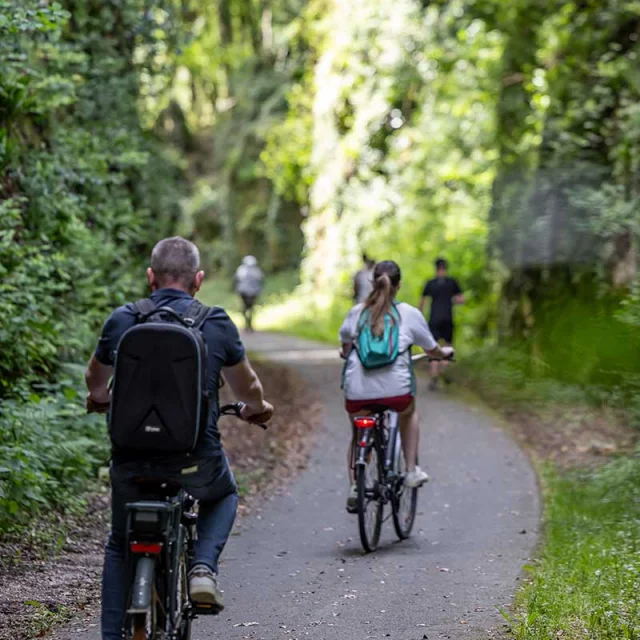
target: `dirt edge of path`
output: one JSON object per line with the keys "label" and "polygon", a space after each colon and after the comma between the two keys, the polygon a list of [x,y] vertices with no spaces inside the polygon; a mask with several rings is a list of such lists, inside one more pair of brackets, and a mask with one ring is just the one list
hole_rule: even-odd
{"label": "dirt edge of path", "polygon": [[596,468],[620,456],[633,453],[640,443],[640,431],[629,424],[628,416],[624,412],[605,407],[596,407],[585,404],[570,404],[550,403],[544,406],[537,404],[526,406],[515,403],[509,406],[503,405],[462,379],[454,388],[454,393],[470,404],[475,404],[491,414],[496,423],[505,429],[531,459],[537,471],[540,464],[551,463],[561,471]]}
{"label": "dirt edge of path", "polygon": [[[98,612],[103,549],[109,518],[109,490],[104,484],[88,495],[86,511],[82,514],[61,516],[64,525],[51,550],[43,554],[36,540],[46,538],[43,532],[35,532],[29,539],[0,542],[0,640],[30,640],[44,636],[64,623],[78,629],[96,625],[95,619]],[[256,361],[255,367],[265,387],[265,395],[276,405],[276,413],[267,433],[228,417],[221,424],[223,443],[238,482],[240,497],[239,515],[243,515],[258,507],[263,496],[280,493],[306,464],[312,439],[308,435],[312,427],[310,418],[321,409],[318,400],[287,367]],[[222,400],[230,399],[229,392],[223,388]],[[242,526],[241,516],[235,524]]]}

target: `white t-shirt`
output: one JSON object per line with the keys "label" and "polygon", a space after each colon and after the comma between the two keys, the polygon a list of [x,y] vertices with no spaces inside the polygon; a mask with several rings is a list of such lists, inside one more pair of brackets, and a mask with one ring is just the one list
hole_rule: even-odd
{"label": "white t-shirt", "polygon": [[238,266],[235,275],[235,289],[238,294],[243,295],[256,297],[262,292],[264,276],[262,270],[256,265],[243,265]]}
{"label": "white t-shirt", "polygon": [[367,298],[373,289],[373,268],[369,269],[365,268],[357,272],[354,278],[355,290],[355,300],[357,304],[364,302]]}
{"label": "white t-shirt", "polygon": [[[396,308],[400,316],[399,337],[399,356],[393,364],[379,369],[368,370],[363,367],[354,348],[347,358],[344,376],[344,387],[345,397],[350,400],[359,400],[378,399],[414,394],[410,347],[414,345],[419,346],[428,351],[435,348],[437,344],[422,313],[416,308],[406,303],[397,303]],[[349,312],[340,329],[339,336],[342,343],[355,342],[358,322],[365,304],[357,304]]]}

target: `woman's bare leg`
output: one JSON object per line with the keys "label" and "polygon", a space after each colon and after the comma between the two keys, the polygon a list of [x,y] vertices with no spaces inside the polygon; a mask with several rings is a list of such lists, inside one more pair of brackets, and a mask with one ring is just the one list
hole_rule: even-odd
{"label": "woman's bare leg", "polygon": [[351,437],[349,446],[348,451],[348,475],[351,484],[355,484],[355,475],[353,465],[353,460],[355,445],[355,428],[353,424],[353,417],[354,416],[350,415],[351,431]]}
{"label": "woman's bare leg", "polygon": [[404,412],[399,414],[399,425],[403,450],[407,469],[407,472],[414,471],[416,465],[419,441],[419,418],[414,404]]}
{"label": "woman's bare leg", "polygon": [[351,485],[355,483],[354,457],[355,453],[357,431],[354,423],[354,419],[356,416],[369,415],[370,412],[366,411],[360,411],[356,413],[348,413],[351,427],[351,437],[348,450],[348,475]]}

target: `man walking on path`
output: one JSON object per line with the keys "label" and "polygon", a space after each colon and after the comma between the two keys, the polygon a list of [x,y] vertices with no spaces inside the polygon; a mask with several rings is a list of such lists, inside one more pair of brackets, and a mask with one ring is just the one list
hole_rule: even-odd
{"label": "man walking on path", "polygon": [[[435,263],[436,269],[436,277],[430,280],[425,284],[419,306],[420,310],[424,312],[424,308],[427,298],[431,298],[429,321],[429,326],[434,337],[439,342],[450,346],[453,341],[454,326],[453,319],[453,304],[464,304],[464,296],[457,280],[448,276],[448,266],[446,260],[442,258],[438,258]],[[430,363],[430,390],[436,390],[440,375],[448,363],[434,361]]]}
{"label": "man walking on path", "polygon": [[363,303],[367,298],[373,289],[373,274],[376,262],[363,253],[364,266],[355,274],[353,281],[354,289],[353,299],[355,304]]}
{"label": "man walking on path", "polygon": [[245,324],[247,331],[253,331],[253,312],[254,306],[264,286],[264,275],[258,264],[257,259],[253,256],[244,256],[242,263],[235,272],[234,279],[234,285],[236,293],[240,296],[243,304],[243,313]]}

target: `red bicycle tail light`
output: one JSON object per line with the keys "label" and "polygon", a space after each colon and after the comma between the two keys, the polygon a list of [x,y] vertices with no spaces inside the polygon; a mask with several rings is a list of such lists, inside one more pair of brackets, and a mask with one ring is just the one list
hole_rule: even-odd
{"label": "red bicycle tail light", "polygon": [[144,543],[132,542],[130,545],[130,549],[132,553],[140,554],[144,554],[159,555],[162,549],[162,543]]}
{"label": "red bicycle tail light", "polygon": [[354,420],[355,427],[359,429],[365,429],[374,427],[376,423],[376,419],[372,417],[355,417]]}

